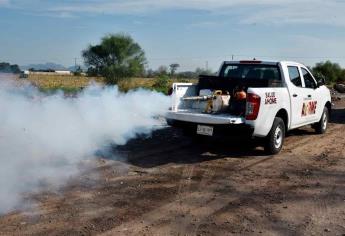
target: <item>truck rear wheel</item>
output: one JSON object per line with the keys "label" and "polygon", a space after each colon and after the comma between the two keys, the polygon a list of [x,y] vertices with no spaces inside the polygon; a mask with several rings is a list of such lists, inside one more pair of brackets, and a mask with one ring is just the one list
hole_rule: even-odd
{"label": "truck rear wheel", "polygon": [[319,134],[324,134],[326,131],[328,126],[329,118],[329,112],[327,107],[325,107],[323,113],[319,122],[315,124],[315,131]]}
{"label": "truck rear wheel", "polygon": [[284,122],[280,117],[276,117],[274,120],[273,125],[267,137],[266,136],[265,151],[266,153],[272,155],[279,153],[281,150],[284,142],[285,136],[285,126]]}

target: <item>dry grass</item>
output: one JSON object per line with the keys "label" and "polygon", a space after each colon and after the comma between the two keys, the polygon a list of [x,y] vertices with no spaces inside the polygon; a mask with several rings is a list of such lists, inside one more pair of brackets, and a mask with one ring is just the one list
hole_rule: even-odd
{"label": "dry grass", "polygon": [[90,83],[94,81],[94,82],[103,84],[104,83],[103,78],[99,77],[87,77],[83,76],[63,75],[30,75],[28,79],[32,84],[38,87],[43,90],[54,90],[58,89],[67,90],[84,89],[83,88],[88,86]]}
{"label": "dry grass", "polygon": [[153,89],[157,90],[161,92],[165,92],[171,87],[173,83],[180,82],[196,83],[198,81],[195,79],[168,79],[167,85],[168,86],[164,88],[155,86],[157,79],[153,78],[134,78],[122,81],[118,84],[118,85],[121,91],[128,91],[132,89],[143,88],[149,89]]}
{"label": "dry grass", "polygon": [[148,89],[152,88],[155,82],[155,79],[149,78],[133,78],[131,79],[124,80],[120,82],[119,81],[118,87],[119,85],[120,90],[124,91],[128,91],[132,89],[143,88],[148,88]]}
{"label": "dry grass", "polygon": [[[99,84],[105,84],[103,77],[88,77],[84,76],[62,75],[30,75],[28,79],[33,85],[39,88],[43,91],[49,91],[62,90],[66,92],[77,92],[91,84],[89,83],[95,82]],[[132,89],[143,88],[149,89],[153,89],[156,81],[156,79],[152,78],[134,78],[121,81],[118,85],[121,91],[128,91]],[[178,79],[168,79],[168,85],[171,86],[175,82],[196,82],[196,80]]]}

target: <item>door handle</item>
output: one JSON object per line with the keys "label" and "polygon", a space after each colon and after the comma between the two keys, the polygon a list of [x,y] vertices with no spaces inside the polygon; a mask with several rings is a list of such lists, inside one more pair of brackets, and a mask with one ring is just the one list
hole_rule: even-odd
{"label": "door handle", "polygon": [[298,97],[298,95],[297,94],[293,94],[293,97]]}

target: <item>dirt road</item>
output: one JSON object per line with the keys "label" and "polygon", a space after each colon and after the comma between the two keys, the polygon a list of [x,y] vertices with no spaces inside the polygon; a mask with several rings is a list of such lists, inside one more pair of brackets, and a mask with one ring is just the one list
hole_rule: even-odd
{"label": "dirt road", "polygon": [[0,217],[0,235],[345,235],[345,104],[338,104],[338,108],[333,111],[333,120],[326,135],[320,136],[314,134],[312,129],[301,129],[288,134],[283,152],[276,156],[265,156],[261,148],[252,149],[240,142],[231,143],[205,142],[197,144],[182,136],[178,131],[167,129],[156,132],[151,138],[134,140],[127,145],[116,149],[112,156],[99,157],[96,161],[90,161],[86,164],[93,167],[71,181],[60,193],[40,193],[30,197],[36,202],[37,207],[28,211],[16,212]]}

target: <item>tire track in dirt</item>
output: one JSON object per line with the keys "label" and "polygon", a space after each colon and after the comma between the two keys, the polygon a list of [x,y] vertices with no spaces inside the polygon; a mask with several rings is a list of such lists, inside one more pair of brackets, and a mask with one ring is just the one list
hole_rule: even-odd
{"label": "tire track in dirt", "polygon": [[[195,167],[186,168],[182,175],[182,179],[188,178],[180,184],[178,195],[179,204],[170,203],[162,207],[158,212],[164,212],[170,209],[174,209],[178,212],[175,216],[181,215],[184,216],[177,219],[173,217],[164,220],[166,221],[172,222],[169,227],[165,227],[156,231],[157,235],[168,235],[171,229],[175,229],[175,234],[180,235],[195,235],[202,222],[215,212],[222,208],[228,203],[229,199],[217,199],[212,201],[212,195],[204,195],[204,199],[195,201],[198,197],[198,192],[200,191],[200,187],[195,192],[190,192],[189,186],[191,177],[193,174]],[[315,137],[309,136],[301,137],[297,140],[290,141],[287,145],[284,152],[279,156],[284,156],[288,155],[290,157],[298,155],[299,162],[305,167],[309,167],[307,160],[308,156],[318,154],[318,152],[327,151],[326,147],[338,146],[332,141],[341,137],[342,133],[341,127],[343,126],[335,125],[330,127],[329,132],[323,136],[318,136],[318,142],[323,144],[319,145],[317,151],[315,148]],[[248,164],[249,160],[242,164],[245,166],[238,165],[238,171],[249,170],[253,167],[273,159],[273,157],[269,157],[258,161],[255,160]],[[148,225],[155,225],[160,219],[161,214],[159,213],[154,214],[151,211],[145,219],[150,218],[149,216],[156,215],[157,219],[155,220],[151,218]],[[200,182],[200,186],[205,187],[211,182],[214,170],[210,177],[203,178]],[[198,204],[200,206],[193,208],[180,202],[188,202],[189,199],[194,199],[194,204]],[[320,213],[326,211],[325,203],[321,205]],[[198,215],[199,220],[193,222],[193,215]],[[140,232],[131,231],[130,234],[135,234]],[[273,164],[267,166],[266,162],[266,167],[271,168]],[[208,207],[212,205],[211,209],[203,209]],[[308,151],[313,149],[313,154]],[[121,230],[117,229],[117,233],[121,232]],[[301,143],[296,146],[296,142]],[[202,212],[207,212],[207,214],[202,214]],[[185,217],[187,212],[189,217]],[[154,232],[149,231],[151,235]],[[301,159],[299,156],[304,156]],[[181,197],[182,194],[185,197]],[[234,201],[237,199],[231,199]],[[210,192],[215,192],[211,190]],[[205,206],[207,202],[207,207]]]}
{"label": "tire track in dirt", "polygon": [[[205,174],[199,183],[199,187],[195,190],[191,192],[191,179],[196,168],[195,166],[191,166],[184,169],[181,178],[177,195],[177,199],[164,205],[160,208],[146,214],[140,218],[145,219],[145,223],[140,227],[136,227],[135,231],[128,231],[131,225],[138,225],[140,220],[128,223],[112,230],[104,235],[110,235],[116,232],[117,235],[133,235],[147,233],[154,235],[170,235],[174,229],[174,235],[195,235],[200,227],[206,220],[210,216],[227,205],[231,201],[240,201],[240,199],[234,198],[215,198],[214,193],[218,187],[211,188],[215,173],[215,168]],[[265,168],[271,169],[277,160],[288,155],[290,157],[294,156],[298,153],[299,156],[303,155],[308,156],[311,154],[307,151],[316,144],[310,142],[315,140],[315,137],[305,136],[296,140],[303,143],[296,147],[294,140],[288,144],[285,151],[278,157],[268,157],[261,160],[257,160],[258,157],[247,158],[244,162],[238,161],[236,167],[238,175],[242,171],[249,171],[253,168],[258,168],[258,165],[265,163]],[[322,150],[332,143],[332,138],[339,138],[339,127],[331,127],[329,133],[319,138],[325,144],[318,148]],[[203,194],[203,198],[199,196],[202,188],[207,188],[209,194]],[[301,164],[308,168],[308,162],[302,158],[298,158]],[[170,216],[162,219],[163,212],[169,212]],[[187,204],[189,202],[193,202],[193,207]],[[148,229],[155,225],[154,231]],[[198,219],[196,220],[193,216],[197,216]],[[173,213],[170,209],[174,209]],[[287,154],[290,150],[292,152]]]}

